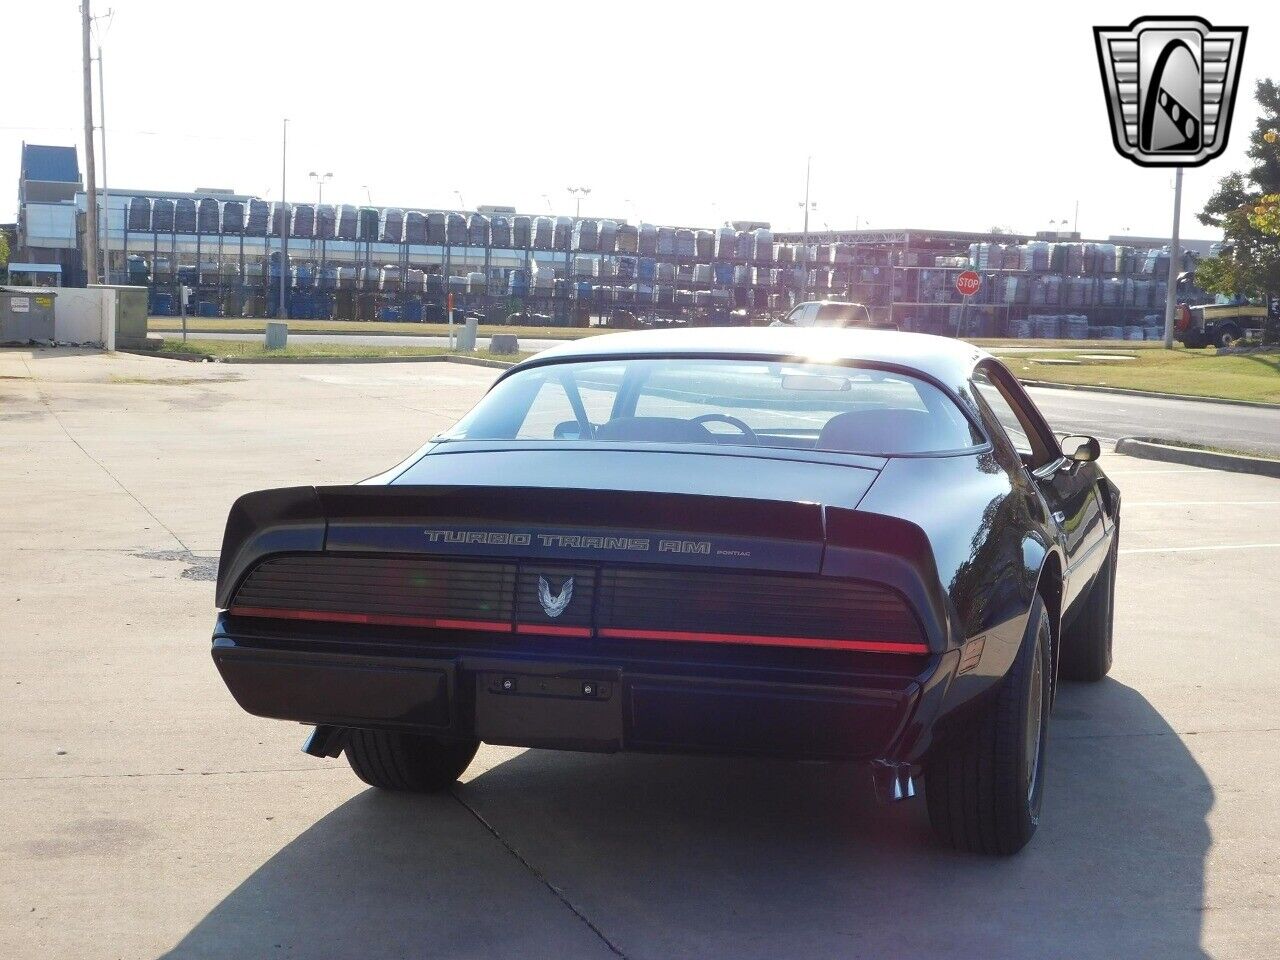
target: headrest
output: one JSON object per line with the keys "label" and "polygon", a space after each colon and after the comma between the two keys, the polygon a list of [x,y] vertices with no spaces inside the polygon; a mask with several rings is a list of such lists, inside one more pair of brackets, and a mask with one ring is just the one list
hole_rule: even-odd
{"label": "headrest", "polygon": [[594,436],[595,440],[618,441],[705,443],[715,443],[715,436],[701,424],[678,418],[660,417],[621,417],[604,423],[595,429]]}
{"label": "headrest", "polygon": [[869,408],[864,410],[850,411],[836,415],[824,425],[816,445],[817,449],[870,453],[900,453],[921,452],[930,449],[930,439],[934,432],[930,415],[923,411]]}

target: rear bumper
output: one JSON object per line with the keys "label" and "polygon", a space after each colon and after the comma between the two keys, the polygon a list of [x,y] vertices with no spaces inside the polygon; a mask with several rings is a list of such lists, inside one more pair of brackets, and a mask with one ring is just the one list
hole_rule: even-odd
{"label": "rear bumper", "polygon": [[856,658],[848,671],[759,665],[745,651],[742,662],[734,662],[735,651],[719,652],[714,662],[630,657],[607,651],[555,647],[554,637],[518,650],[477,648],[474,643],[378,644],[317,635],[315,639],[267,635],[224,615],[215,634],[212,655],[221,676],[240,706],[251,714],[312,724],[393,729],[521,746],[571,750],[672,752],[914,762],[928,744],[930,729],[956,663],[953,653],[913,658],[882,657],[883,672],[867,667],[874,654]]}

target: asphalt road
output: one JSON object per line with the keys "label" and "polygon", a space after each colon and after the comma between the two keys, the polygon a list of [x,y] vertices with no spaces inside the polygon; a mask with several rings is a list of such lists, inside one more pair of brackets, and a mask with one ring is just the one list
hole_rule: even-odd
{"label": "asphalt road", "polygon": [[458,787],[431,797],[385,795],[361,785],[343,762],[300,755],[303,727],[247,716],[228,695],[209,659],[213,571],[228,506],[239,493],[264,486],[348,482],[387,467],[468,408],[495,371],[447,364],[221,366],[90,352],[0,350],[0,782],[6,818],[0,845],[0,955],[8,960],[291,958],[513,957],[618,960],[928,957],[932,960],[1110,960],[1115,957],[1245,960],[1274,956],[1280,937],[1280,702],[1280,649],[1273,637],[1280,582],[1265,573],[1280,562],[1280,481],[1105,455],[1103,464],[1124,491],[1125,516],[1117,592],[1115,669],[1104,683],[1062,687],[1052,717],[1041,828],[1027,849],[1010,861],[957,855],[933,844],[921,799],[881,808],[861,767],[688,757],[608,756],[484,747]]}
{"label": "asphalt road", "polygon": [[1066,389],[1031,387],[1029,392],[1054,429],[1059,432],[1088,434],[1111,440],[1129,436],[1149,437],[1250,451],[1280,457],[1280,407],[1268,408]]}
{"label": "asphalt road", "polygon": [[[1128,436],[1153,437],[1202,445],[1222,446],[1280,457],[1280,408],[1260,408],[1182,400],[1126,396],[1112,393],[1032,387],[1031,393],[1055,430],[1067,433],[1082,433],[1112,440]],[[445,337],[365,336],[318,334],[290,334],[290,339],[299,342],[378,346],[446,346]],[[565,341],[521,339],[521,349],[542,351]],[[259,334],[200,334],[201,339],[260,340]],[[480,338],[478,347],[487,348],[487,338]]]}

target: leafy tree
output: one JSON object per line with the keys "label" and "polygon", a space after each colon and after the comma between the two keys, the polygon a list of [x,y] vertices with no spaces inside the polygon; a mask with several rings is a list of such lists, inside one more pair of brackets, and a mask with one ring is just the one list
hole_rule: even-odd
{"label": "leafy tree", "polygon": [[10,260],[11,250],[8,231],[0,228],[0,274],[7,276],[8,264]]}
{"label": "leafy tree", "polygon": [[1198,285],[1209,291],[1228,295],[1241,294],[1251,297],[1262,297],[1272,292],[1280,292],[1280,134],[1280,85],[1268,78],[1257,82],[1255,97],[1261,109],[1256,127],[1251,133],[1248,154],[1252,164],[1248,170],[1232,172],[1221,179],[1218,188],[1197,218],[1204,224],[1220,228],[1224,231],[1226,247],[1221,255],[1201,260],[1196,271]]}

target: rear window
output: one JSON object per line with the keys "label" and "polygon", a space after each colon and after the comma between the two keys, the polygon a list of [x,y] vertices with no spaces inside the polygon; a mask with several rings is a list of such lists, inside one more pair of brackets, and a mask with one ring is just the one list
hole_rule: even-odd
{"label": "rear window", "polygon": [[797,362],[681,358],[563,363],[518,371],[502,381],[457,425],[436,439],[445,442],[467,440],[507,440],[563,443],[610,442],[667,445],[712,444],[810,449],[882,455],[937,453],[971,449],[984,441],[971,422],[941,390],[916,377],[882,370]]}

